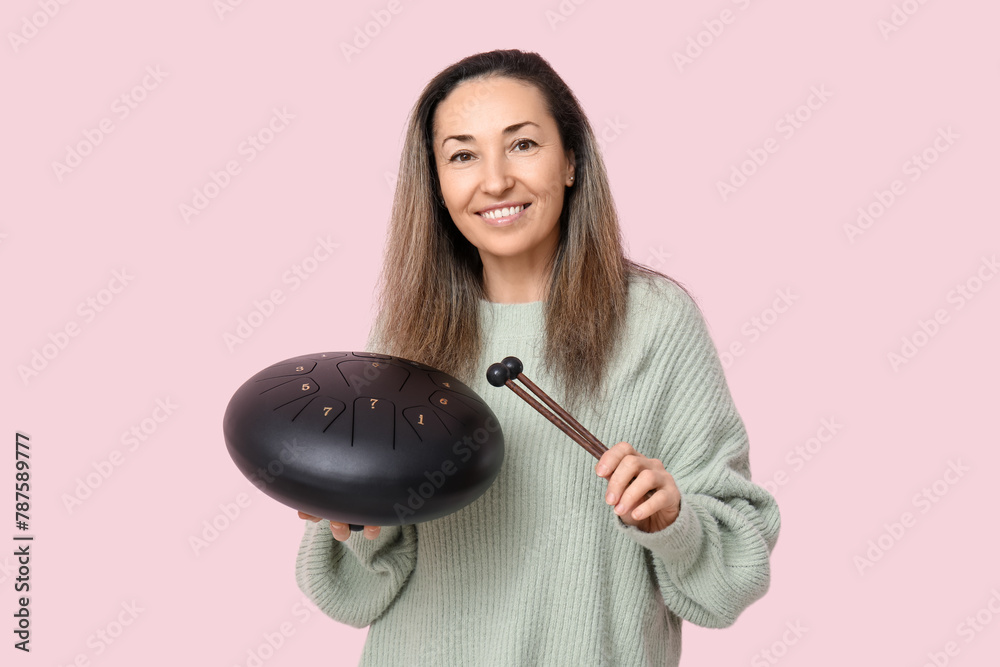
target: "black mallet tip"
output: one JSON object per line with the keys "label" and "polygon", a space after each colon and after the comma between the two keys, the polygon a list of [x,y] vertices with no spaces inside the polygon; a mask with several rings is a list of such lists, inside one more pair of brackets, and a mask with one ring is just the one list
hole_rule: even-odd
{"label": "black mallet tip", "polygon": [[519,375],[523,372],[523,365],[520,359],[509,355],[500,362],[509,372],[511,380],[516,380]]}
{"label": "black mallet tip", "polygon": [[501,363],[493,363],[488,369],[486,374],[488,382],[492,385],[496,387],[504,386],[510,376],[508,368]]}

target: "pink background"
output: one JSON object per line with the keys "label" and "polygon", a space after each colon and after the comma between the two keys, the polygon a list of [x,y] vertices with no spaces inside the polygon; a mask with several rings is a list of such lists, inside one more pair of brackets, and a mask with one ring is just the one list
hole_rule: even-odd
{"label": "pink background", "polygon": [[[258,493],[231,463],[222,440],[221,419],[230,396],[249,375],[284,358],[317,351],[361,349],[364,344],[407,114],[426,82],[445,66],[475,52],[514,47],[541,53],[574,89],[605,146],[605,157],[630,254],[689,285],[703,309],[724,359],[732,393],[750,434],[754,479],[771,485],[783,512],[770,592],[726,630],[685,627],[682,665],[988,665],[1000,650],[1000,590],[996,530],[998,311],[996,183],[1000,4],[992,3],[717,1],[710,3],[510,2],[482,7],[464,2],[241,2],[220,16],[212,1],[161,3],[14,0],[4,3],[2,199],[0,230],[3,330],[1,497],[8,499],[0,539],[13,546],[14,432],[31,437],[31,655],[13,650],[14,546],[0,548],[3,664],[198,665],[300,665],[356,664],[367,631],[339,625],[305,604],[292,574],[303,525],[291,510]],[[277,289],[281,301],[248,339],[233,347],[224,339]],[[240,171],[188,222],[180,212],[232,160]],[[64,500],[109,467],[112,473],[72,508]],[[374,36],[348,60],[340,48],[367,27]],[[890,205],[849,239],[861,206],[879,214],[879,197]],[[53,165],[82,144],[78,166],[58,176]],[[726,198],[717,189],[736,169],[750,175]],[[190,543],[213,521],[225,528],[197,550]],[[18,369],[47,350],[46,367],[24,379]],[[253,156],[240,145],[258,132],[271,141]],[[265,136],[276,109],[290,115],[275,135]],[[122,440],[129,429],[146,427],[145,440]],[[313,269],[306,280],[290,280],[295,265]],[[321,238],[336,248],[313,262]],[[680,67],[674,57],[687,48],[694,57]]]}

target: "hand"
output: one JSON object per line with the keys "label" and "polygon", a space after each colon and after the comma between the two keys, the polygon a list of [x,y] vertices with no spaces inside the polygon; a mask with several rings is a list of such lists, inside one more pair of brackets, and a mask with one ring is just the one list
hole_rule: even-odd
{"label": "hand", "polygon": [[672,524],[679,514],[681,498],[680,492],[672,476],[664,468],[661,461],[649,458],[638,452],[627,442],[619,442],[601,456],[596,469],[599,476],[608,478],[607,494],[605,500],[609,504],[617,504],[615,510],[623,523],[634,526],[646,533],[657,532]]}
{"label": "hand", "polygon": [[[335,522],[331,521],[330,526],[333,537],[342,542],[347,540],[350,536],[351,532],[347,523]],[[365,526],[364,533],[365,537],[372,540],[378,537],[380,533],[380,526]],[[322,520],[320,517],[317,517],[298,511],[299,518],[315,522]]]}

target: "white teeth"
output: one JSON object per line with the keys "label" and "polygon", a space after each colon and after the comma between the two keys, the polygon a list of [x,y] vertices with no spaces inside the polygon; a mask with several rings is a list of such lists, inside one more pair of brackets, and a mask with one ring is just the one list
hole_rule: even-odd
{"label": "white teeth", "polygon": [[523,210],[523,204],[512,208],[493,209],[495,210],[485,212],[481,214],[484,217],[490,219],[496,219],[513,215]]}

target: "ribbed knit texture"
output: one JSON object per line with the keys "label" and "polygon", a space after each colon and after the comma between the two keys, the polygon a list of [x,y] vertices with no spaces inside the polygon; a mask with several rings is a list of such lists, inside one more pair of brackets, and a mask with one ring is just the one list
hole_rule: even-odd
{"label": "ribbed knit texture", "polygon": [[[484,373],[467,383],[494,409],[505,436],[505,457],[499,477],[483,496],[452,515],[414,525],[383,527],[376,541],[355,532],[344,544],[333,539],[327,521],[307,522],[296,565],[296,581],[305,594],[331,618],[357,628],[371,625],[360,664],[367,666],[640,666],[672,667],[680,663],[682,618],[704,627],[725,627],[769,589],[769,557],[779,533],[779,510],[772,496],[749,480],[748,437],[730,394],[716,349],[695,303],[675,285],[659,278],[635,278],[630,286],[627,329],[610,367],[608,391],[602,403],[576,410],[573,415],[609,447],[624,440],[647,456],[661,460],[682,493],[682,510],[673,525],[649,534],[623,523],[604,499],[608,481],[595,475],[596,460],[510,390],[489,386],[484,376],[488,365],[512,354],[523,360],[526,375],[562,405],[558,382],[543,371],[544,303],[500,304],[481,301],[481,319],[486,340],[480,365]],[[316,658],[314,665],[337,665],[334,651]],[[367,350],[380,351],[373,333]]]}

